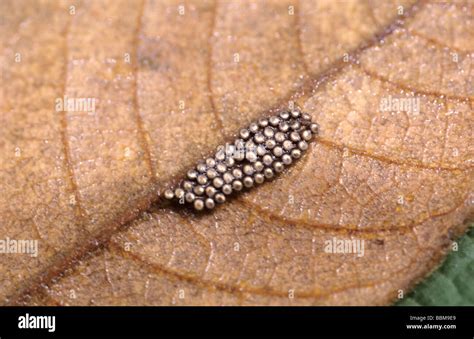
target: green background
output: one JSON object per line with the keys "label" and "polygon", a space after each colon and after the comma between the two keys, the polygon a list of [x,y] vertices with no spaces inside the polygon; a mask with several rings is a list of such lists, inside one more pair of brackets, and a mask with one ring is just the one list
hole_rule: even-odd
{"label": "green background", "polygon": [[396,305],[403,306],[432,305],[436,305],[440,306],[445,305],[474,305],[474,224],[471,224],[468,233],[458,240],[459,244],[457,252],[452,251],[438,270],[437,270],[421,283],[408,295],[402,300],[396,303]]}

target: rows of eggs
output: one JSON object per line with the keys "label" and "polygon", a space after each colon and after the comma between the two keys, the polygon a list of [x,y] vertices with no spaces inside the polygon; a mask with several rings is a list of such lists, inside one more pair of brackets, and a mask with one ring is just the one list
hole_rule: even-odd
{"label": "rows of eggs", "polygon": [[252,123],[245,129],[240,130],[238,139],[232,144],[218,147],[215,156],[197,164],[196,168],[189,170],[186,179],[174,190],[165,190],[164,197],[169,200],[176,199],[183,204],[193,204],[195,210],[212,209],[218,204],[224,203],[228,195],[246,188],[250,188],[265,181],[273,178],[276,174],[281,172],[295,160],[300,158],[303,152],[308,149],[308,143],[318,132],[318,125],[312,122],[310,116],[297,110],[282,112],[278,115]]}

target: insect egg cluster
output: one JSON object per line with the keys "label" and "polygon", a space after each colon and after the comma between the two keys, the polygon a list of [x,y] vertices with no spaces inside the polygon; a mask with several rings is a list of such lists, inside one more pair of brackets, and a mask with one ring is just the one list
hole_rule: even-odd
{"label": "insect egg cluster", "polygon": [[302,156],[308,148],[308,144],[318,133],[318,125],[311,121],[311,116],[297,109],[293,109],[252,123],[246,128],[240,130],[238,138],[232,144],[228,144],[218,147],[214,157],[210,157],[200,162],[193,168],[188,171],[186,179],[182,181],[176,189],[172,190],[168,189],[164,193],[164,197],[169,200],[175,200],[182,204],[191,204],[195,210],[212,209],[218,204],[224,203],[229,195],[253,187],[273,178]]}

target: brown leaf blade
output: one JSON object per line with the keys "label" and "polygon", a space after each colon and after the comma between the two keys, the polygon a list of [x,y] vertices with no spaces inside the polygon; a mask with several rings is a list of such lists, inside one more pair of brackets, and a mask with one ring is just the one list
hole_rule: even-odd
{"label": "brown leaf blade", "polygon": [[[73,19],[65,18],[66,7],[47,8],[23,29],[32,32],[44,25],[44,13],[57,12],[56,33],[45,33],[34,52],[39,56],[53,54],[45,62],[52,75],[67,80],[39,95],[36,120],[26,113],[28,107],[15,107],[12,100],[4,100],[6,135],[3,184],[8,188],[1,205],[2,233],[32,237],[32,225],[41,226],[51,248],[35,260],[17,258],[0,263],[6,287],[1,290],[5,302],[37,304],[182,304],[383,304],[392,301],[400,289],[406,290],[438,264],[454,236],[462,232],[464,220],[472,216],[472,56],[468,49],[472,36],[472,5],[425,4],[408,11],[406,22],[398,22],[397,6],[387,4],[316,2],[300,2],[292,15],[289,3],[278,1],[267,3],[198,2],[185,5],[185,15],[179,14],[179,2],[146,2],[140,7],[127,3],[82,3]],[[152,202],[154,190],[164,188],[200,157],[228,138],[237,128],[285,102],[292,97],[321,124],[321,139],[303,160],[280,178],[246,194],[210,214],[198,215],[165,207],[153,208],[118,233],[116,229]],[[22,140],[37,154],[38,147],[33,140],[41,139],[44,127],[20,139],[15,133],[19,127],[37,125],[40,118],[53,124],[45,154],[11,160],[11,149]],[[100,98],[96,114],[73,113],[51,114],[48,104],[63,92],[71,96]],[[422,110],[416,114],[379,111],[381,99],[388,97],[420,97]],[[334,238],[364,240],[364,257],[324,253],[326,242]],[[25,88],[20,85],[32,68],[16,69],[5,60],[7,78],[19,84],[3,91],[6,98],[35,92],[35,81]],[[20,173],[27,173],[35,187],[40,175],[57,185],[47,185],[39,196],[31,196],[26,188],[14,188]],[[36,44],[21,37],[7,45],[3,58],[23,44]],[[454,22],[464,17],[465,30],[455,36]],[[46,170],[52,159],[58,159],[57,173]],[[424,32],[422,23],[433,21],[443,22]],[[457,36],[441,47],[436,37]],[[452,65],[452,51],[460,51],[458,64]],[[382,42],[372,42],[374,36],[382,37]],[[133,62],[123,62],[126,52]],[[19,20],[13,15],[9,28]],[[33,72],[40,82],[47,78]],[[330,29],[346,25],[349,30]],[[63,54],[62,65],[55,60]]]}

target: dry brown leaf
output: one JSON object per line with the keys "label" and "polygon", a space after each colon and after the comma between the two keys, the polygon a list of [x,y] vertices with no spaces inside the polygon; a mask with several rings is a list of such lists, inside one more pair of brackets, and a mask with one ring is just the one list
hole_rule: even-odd
{"label": "dry brown leaf", "polygon": [[[4,255],[0,263],[0,298],[4,304],[46,304],[77,305],[102,304],[200,304],[386,304],[395,299],[399,290],[406,291],[437,265],[473,213],[473,80],[474,4],[349,1],[190,2],[172,1],[85,1],[72,4],[61,2],[38,3],[24,0],[0,2],[2,84],[0,126],[0,239],[39,239],[40,256]],[[293,98],[321,124],[321,136],[303,160],[278,179],[251,191],[208,214],[198,215],[157,203],[157,193],[176,182],[186,169],[248,122],[286,105]],[[365,240],[365,256],[325,254],[323,242],[334,237]],[[379,108],[382,98],[419,96],[422,110],[417,114],[382,112]],[[54,101],[63,97],[97,97],[96,113],[54,111]]]}

